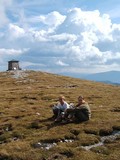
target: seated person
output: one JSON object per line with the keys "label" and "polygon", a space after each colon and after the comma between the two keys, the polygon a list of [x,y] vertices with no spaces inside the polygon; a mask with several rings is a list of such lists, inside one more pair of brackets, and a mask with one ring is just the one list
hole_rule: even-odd
{"label": "seated person", "polygon": [[90,119],[91,117],[91,111],[89,106],[87,102],[85,101],[83,96],[79,96],[78,99],[78,104],[76,106],[75,112],[75,116],[78,121],[86,121]]}
{"label": "seated person", "polygon": [[68,120],[79,122],[86,121],[90,119],[91,117],[91,111],[89,106],[87,102],[86,103],[83,96],[79,96],[78,99],[78,103],[75,107],[67,109],[65,112],[64,118],[65,116],[66,122],[67,120],[70,121]]}
{"label": "seated person", "polygon": [[69,104],[65,101],[65,97],[64,96],[60,96],[59,99],[59,103],[55,106],[53,107],[53,111],[55,118],[55,122],[57,122],[62,121],[62,117],[64,114],[65,111],[67,111],[65,110],[69,108]]}

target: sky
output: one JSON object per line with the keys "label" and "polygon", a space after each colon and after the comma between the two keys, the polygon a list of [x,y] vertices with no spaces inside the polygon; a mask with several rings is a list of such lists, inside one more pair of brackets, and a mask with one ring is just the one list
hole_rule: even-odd
{"label": "sky", "polygon": [[102,1],[94,0],[33,0],[0,0],[0,71],[6,71],[8,66],[8,61],[13,59],[18,60],[21,68],[25,70],[35,70],[48,72],[62,74],[78,74],[95,73],[108,71],[115,70],[120,71],[120,0],[100,0]]}

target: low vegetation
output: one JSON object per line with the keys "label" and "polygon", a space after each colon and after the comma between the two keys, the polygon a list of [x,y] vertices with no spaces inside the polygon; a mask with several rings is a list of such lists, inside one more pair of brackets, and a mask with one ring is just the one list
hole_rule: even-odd
{"label": "low vegetation", "polygon": [[[94,160],[92,159],[101,160],[120,160],[120,136],[114,141],[109,141],[103,146],[96,147],[89,150],[85,150],[82,146],[91,145],[95,144],[99,142],[101,136],[105,136],[111,134],[115,130],[120,130],[120,86],[108,85],[106,84],[89,81],[63,76],[41,72],[29,71],[24,71],[23,76],[15,77],[16,72],[1,72],[0,75],[0,160],[53,160],[55,159],[60,160],[64,160],[68,159],[73,160]],[[53,114],[52,112],[51,105],[57,103],[59,95],[65,95],[67,103],[77,103],[77,97],[82,94],[88,102],[90,106],[92,112],[92,116],[91,120],[86,122],[80,123],[59,124],[55,124],[51,118]],[[50,144],[56,144],[51,147],[45,148],[44,146]],[[41,147],[42,143],[44,147]]]}

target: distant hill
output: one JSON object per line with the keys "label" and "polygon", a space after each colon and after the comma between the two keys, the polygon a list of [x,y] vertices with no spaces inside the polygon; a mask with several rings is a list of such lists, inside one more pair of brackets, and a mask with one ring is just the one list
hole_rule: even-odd
{"label": "distant hill", "polygon": [[93,74],[90,74],[86,76],[82,77],[83,78],[88,80],[92,80],[106,83],[120,85],[120,71],[108,71],[110,72],[105,72]]}

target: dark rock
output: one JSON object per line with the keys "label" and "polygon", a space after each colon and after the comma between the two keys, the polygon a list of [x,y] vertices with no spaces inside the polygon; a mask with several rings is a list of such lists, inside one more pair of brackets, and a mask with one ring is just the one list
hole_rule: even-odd
{"label": "dark rock", "polygon": [[112,134],[113,130],[114,129],[102,129],[99,131],[99,135],[102,136],[106,136]]}

